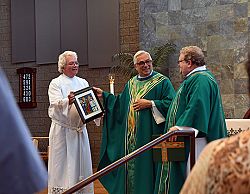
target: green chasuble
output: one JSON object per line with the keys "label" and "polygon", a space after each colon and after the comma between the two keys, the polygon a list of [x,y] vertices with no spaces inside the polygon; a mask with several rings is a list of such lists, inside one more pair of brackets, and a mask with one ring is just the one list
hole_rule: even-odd
{"label": "green chasuble", "polygon": [[[153,134],[162,134],[164,131],[165,122],[158,124],[155,121],[153,117],[151,108],[144,109],[140,111],[135,112],[132,106],[133,102],[138,99],[142,99],[153,100],[157,108],[165,118],[171,102],[175,94],[174,89],[169,79],[160,73],[154,72],[148,78],[139,78],[136,76],[130,79],[126,85],[123,92],[116,96],[106,92],[103,93],[103,102],[105,110],[105,115],[103,121],[103,131],[100,157],[99,170],[103,168],[151,141]],[[110,194],[144,194],[148,193],[153,194],[155,189],[155,184],[156,174],[158,167],[161,163],[154,163],[153,158],[152,149],[145,152],[125,165],[123,165],[101,178],[100,180]]]}
{"label": "green chasuble", "polygon": [[[172,102],[167,117],[165,131],[166,133],[171,126],[182,126],[195,128],[199,131],[197,137],[206,137],[208,143],[209,142],[221,138],[226,137],[227,132],[219,87],[213,75],[207,70],[197,71],[188,76],[183,82],[177,92],[176,96]],[[186,167],[189,151],[189,143],[185,141],[186,161],[180,162],[170,162],[167,164],[163,164],[160,170],[160,179],[157,179],[157,182],[160,181],[160,189],[158,193],[177,194],[179,193],[186,178]]]}

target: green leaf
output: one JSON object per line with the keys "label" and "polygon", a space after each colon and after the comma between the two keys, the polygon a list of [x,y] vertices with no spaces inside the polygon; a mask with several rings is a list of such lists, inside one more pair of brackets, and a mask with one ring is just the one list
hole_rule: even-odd
{"label": "green leaf", "polygon": [[[124,52],[126,53],[121,52],[116,54],[112,56],[112,66],[110,70],[110,73],[116,74],[120,74],[129,78],[137,74],[136,70],[134,68],[133,58],[133,54]],[[153,66],[158,70],[165,65],[168,60],[170,55],[174,53],[176,49],[175,45],[171,43],[165,43],[164,45],[158,46],[153,48],[150,52],[151,55],[153,60]]]}

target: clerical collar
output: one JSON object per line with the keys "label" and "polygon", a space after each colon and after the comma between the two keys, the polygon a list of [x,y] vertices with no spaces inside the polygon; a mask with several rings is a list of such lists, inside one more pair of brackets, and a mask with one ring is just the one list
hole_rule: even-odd
{"label": "clerical collar", "polygon": [[193,73],[198,71],[202,71],[206,70],[206,65],[202,66],[201,66],[194,69],[189,73],[184,77],[186,78]]}
{"label": "clerical collar", "polygon": [[155,75],[156,73],[152,70],[150,74],[149,75],[145,77],[141,77],[140,75],[137,75],[137,79],[140,81],[143,81],[148,79]]}

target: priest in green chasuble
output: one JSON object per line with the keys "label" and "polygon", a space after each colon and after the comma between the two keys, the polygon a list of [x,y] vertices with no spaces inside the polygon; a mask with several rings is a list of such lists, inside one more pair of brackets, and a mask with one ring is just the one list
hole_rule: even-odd
{"label": "priest in green chasuble", "polygon": [[[195,131],[196,139],[195,151],[197,157],[206,144],[211,141],[221,138],[226,137],[227,133],[221,97],[219,87],[214,77],[210,71],[206,69],[204,55],[201,49],[196,46],[189,46],[181,49],[178,62],[180,73],[184,76],[184,80],[177,91],[176,95],[171,104],[167,115],[165,132],[177,130],[188,129]],[[189,146],[186,146],[186,161],[180,162],[175,162],[163,163],[161,170],[159,181],[159,189],[158,193],[179,194],[188,172],[189,166],[187,167],[189,151]],[[175,141],[177,137],[173,137],[170,141]]]}
{"label": "priest in green chasuble", "polygon": [[[97,91],[98,96],[102,96],[105,109],[105,113],[103,123],[103,132],[100,162],[98,168],[99,170],[103,168],[151,141],[154,134],[161,134],[164,132],[165,120],[166,115],[171,102],[175,95],[174,89],[169,79],[165,76],[157,72],[153,71],[152,59],[149,53],[145,51],[138,51],[134,56],[134,66],[138,73],[135,77],[131,78],[127,83],[122,93],[116,96],[110,93],[102,91],[100,88],[93,88]],[[157,186],[155,182],[158,166],[162,164],[158,162],[154,162],[152,150],[149,150],[122,166],[114,170],[99,180],[103,184],[110,194],[144,194],[148,193],[153,194]]]}

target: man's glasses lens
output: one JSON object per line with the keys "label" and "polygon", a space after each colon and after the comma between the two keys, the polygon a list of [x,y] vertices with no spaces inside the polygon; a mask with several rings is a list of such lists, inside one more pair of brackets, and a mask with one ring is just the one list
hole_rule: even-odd
{"label": "man's glasses lens", "polygon": [[147,64],[148,65],[152,63],[152,60],[148,60],[144,61],[141,61],[137,63],[141,66]]}

